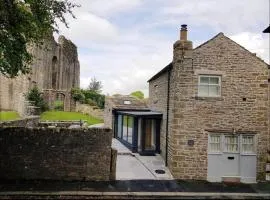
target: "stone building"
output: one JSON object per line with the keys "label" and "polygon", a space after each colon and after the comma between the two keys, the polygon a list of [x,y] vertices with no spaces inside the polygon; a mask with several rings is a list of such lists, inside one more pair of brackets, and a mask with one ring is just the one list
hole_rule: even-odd
{"label": "stone building", "polygon": [[180,39],[173,44],[173,61],[149,80],[149,109],[162,113],[160,137],[160,150],[173,176],[178,179],[199,179],[213,181],[231,180],[250,183],[265,179],[265,169],[267,150],[270,146],[270,138],[268,130],[269,104],[268,96],[269,92],[269,65],[255,55],[221,33],[194,49],[191,41],[187,40],[187,26],[183,24],[180,33]]}
{"label": "stone building", "polygon": [[31,65],[31,73],[26,75],[21,75],[14,79],[9,79],[0,75],[0,110],[13,110],[18,111],[21,115],[25,112],[24,108],[25,96],[24,96],[35,84],[42,91],[45,99],[48,103],[50,108],[53,108],[55,100],[63,101],[65,111],[70,111],[75,109],[75,102],[72,101],[70,90],[74,87],[79,87],[80,67],[78,59],[77,48],[71,41],[66,39],[64,36],[60,36],[57,43],[53,37],[47,38],[42,46],[30,45],[29,48],[29,52],[33,54],[34,59]]}

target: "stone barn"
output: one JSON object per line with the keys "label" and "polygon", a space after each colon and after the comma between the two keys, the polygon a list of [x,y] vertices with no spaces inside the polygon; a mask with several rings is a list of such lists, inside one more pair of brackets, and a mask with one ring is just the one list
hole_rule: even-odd
{"label": "stone barn", "polygon": [[232,180],[250,183],[265,179],[265,171],[267,150],[270,146],[270,138],[268,130],[269,122],[269,65],[260,58],[221,33],[197,47],[193,48],[192,42],[187,39],[187,26],[183,24],[180,33],[180,39],[173,44],[173,61],[149,80],[149,109],[162,113],[162,118],[160,132],[160,151],[175,179],[201,179],[215,182]]}
{"label": "stone barn", "polygon": [[31,67],[31,73],[26,75],[19,76],[13,79],[10,79],[0,75],[0,110],[13,110],[18,111],[22,116],[25,111],[24,109],[25,95],[29,90],[29,89],[36,85],[43,93],[44,98],[48,103],[50,108],[53,108],[56,101],[63,103],[63,110],[68,111],[75,110],[75,103],[71,97],[71,89],[75,87],[79,87],[80,71],[80,67],[78,59],[77,47],[69,40],[67,40],[64,36],[60,36],[57,43],[52,36],[47,38],[42,46],[30,45],[28,49],[33,55],[34,57]]}

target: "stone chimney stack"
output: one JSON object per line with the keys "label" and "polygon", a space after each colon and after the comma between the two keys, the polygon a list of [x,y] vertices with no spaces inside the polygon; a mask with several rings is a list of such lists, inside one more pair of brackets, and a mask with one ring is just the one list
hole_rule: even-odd
{"label": "stone chimney stack", "polygon": [[187,40],[188,30],[187,31],[187,26],[188,25],[185,24],[181,25],[180,34],[180,40],[178,40],[174,43],[173,48],[174,46],[174,61],[181,59],[181,60],[187,58],[191,58],[192,56],[192,52],[193,46],[191,41]]}
{"label": "stone chimney stack", "polygon": [[180,40],[183,41],[187,41],[187,26],[188,25],[185,24],[181,25],[180,36]]}

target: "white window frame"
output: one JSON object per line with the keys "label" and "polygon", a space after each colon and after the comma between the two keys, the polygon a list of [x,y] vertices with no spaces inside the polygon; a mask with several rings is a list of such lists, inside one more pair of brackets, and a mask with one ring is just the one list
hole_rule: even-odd
{"label": "white window frame", "polygon": [[126,105],[130,105],[131,103],[131,101],[129,100],[125,100],[122,102]]}
{"label": "white window frame", "polygon": [[[218,134],[212,133],[208,135],[208,154],[221,154],[223,153],[222,149],[223,150],[222,142],[223,144],[222,134]],[[213,136],[219,136],[220,140],[219,138],[220,150],[218,151],[212,151],[211,146],[211,144],[213,144],[211,141],[211,137]],[[213,143],[216,144],[218,143]]]}
{"label": "white window frame", "polygon": [[[240,151],[240,141],[241,137],[240,139],[239,135],[229,134],[224,134],[223,137],[224,138],[223,142],[224,140],[223,145],[224,145],[223,152],[226,153],[233,153],[231,154],[236,153],[238,154]],[[225,140],[226,136],[227,136],[231,137],[229,136],[237,137],[237,143],[229,144],[232,145],[237,145],[237,151],[233,151],[233,152],[227,150],[226,147],[226,138]]]}
{"label": "white window frame", "polygon": [[[220,97],[221,95],[221,75],[212,75],[200,74],[202,75],[198,75],[198,94],[196,94],[200,97]],[[219,94],[215,95],[209,95],[209,89],[208,91],[208,95],[204,95],[200,94],[200,86],[218,86],[219,88]],[[209,84],[203,83],[201,83],[201,77],[214,78],[218,78],[218,84],[213,84],[207,83]]]}
{"label": "white window frame", "polygon": [[[225,153],[238,154],[240,153],[240,155],[257,155],[257,139],[256,134],[242,134],[238,135],[223,133],[209,133],[208,136],[208,154],[221,154]],[[238,138],[238,151],[233,152],[227,151],[226,152],[225,136],[237,136]],[[246,136],[253,137],[253,152],[243,152],[243,137],[245,137]],[[212,151],[211,146],[211,136],[219,136],[220,138],[220,151]]]}
{"label": "white window frame", "polygon": [[[256,135],[254,134],[241,134],[240,139],[241,143],[240,147],[241,153],[241,155],[256,155],[257,149],[256,143],[257,143],[256,139]],[[245,136],[248,137],[253,137],[253,152],[243,152],[243,146],[244,142],[243,144],[243,139]]]}

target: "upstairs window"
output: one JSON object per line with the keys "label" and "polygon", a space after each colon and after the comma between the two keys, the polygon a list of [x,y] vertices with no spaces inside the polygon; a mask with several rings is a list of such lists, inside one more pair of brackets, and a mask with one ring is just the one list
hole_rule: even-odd
{"label": "upstairs window", "polygon": [[205,75],[199,75],[198,95],[198,96],[205,97],[219,97],[221,94],[221,76]]}

